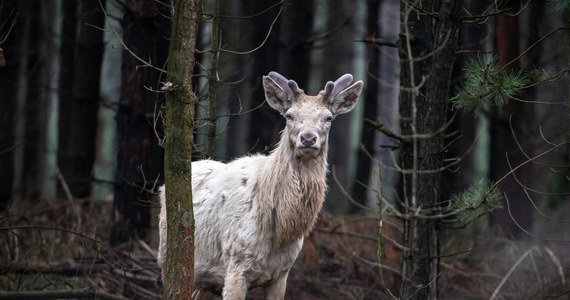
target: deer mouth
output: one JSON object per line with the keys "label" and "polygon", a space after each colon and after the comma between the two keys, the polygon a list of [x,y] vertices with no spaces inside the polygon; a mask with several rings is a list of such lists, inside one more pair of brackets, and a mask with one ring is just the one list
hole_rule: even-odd
{"label": "deer mouth", "polygon": [[296,150],[298,156],[313,156],[311,157],[317,156],[320,151],[320,147],[316,146],[318,145],[307,146],[303,145],[299,145]]}

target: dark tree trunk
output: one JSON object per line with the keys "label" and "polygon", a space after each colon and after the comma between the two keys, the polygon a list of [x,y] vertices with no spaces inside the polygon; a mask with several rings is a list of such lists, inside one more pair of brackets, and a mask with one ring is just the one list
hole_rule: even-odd
{"label": "dark tree trunk", "polygon": [[[146,238],[150,224],[150,206],[153,188],[163,170],[163,150],[159,145],[154,126],[155,112],[160,109],[164,100],[161,94],[150,91],[145,87],[159,89],[160,72],[149,67],[141,67],[142,63],[133,57],[132,53],[160,68],[164,66],[167,41],[164,37],[169,36],[162,23],[167,21],[162,15],[168,12],[159,12],[159,2],[140,0],[128,0],[123,19],[123,39],[128,49],[123,51],[121,93],[117,118],[117,134],[118,142],[116,183],[114,197],[114,224],[111,235],[111,244],[127,241],[131,238]],[[157,127],[163,122],[158,120]],[[159,126],[157,132],[163,131]]]}
{"label": "dark tree trunk", "polygon": [[25,83],[21,81],[19,87],[21,100],[23,100],[23,115],[18,116],[23,126],[18,134],[22,134],[23,138],[20,148],[22,152],[20,161],[16,171],[20,175],[19,184],[16,188],[20,191],[23,198],[38,201],[41,194],[41,176],[43,164],[41,150],[43,146],[42,141],[42,135],[45,131],[46,116],[44,106],[45,102],[42,98],[42,90],[46,85],[44,74],[45,62],[41,52],[42,44],[48,35],[47,25],[42,17],[42,9],[48,4],[43,2],[34,4],[25,1],[21,8],[23,24],[25,32],[23,38],[28,40],[23,45],[23,52],[25,56]]}
{"label": "dark tree trunk", "polygon": [[[278,141],[279,130],[284,127],[276,124],[282,124],[282,118],[272,109],[265,102],[265,97],[263,88],[261,83],[262,75],[266,75],[271,71],[278,71],[279,36],[279,20],[283,19],[280,17],[273,28],[271,34],[264,45],[252,54],[253,64],[252,72],[248,74],[248,80],[251,91],[251,97],[252,105],[250,109],[262,105],[256,112],[245,116],[249,121],[249,127],[246,139],[250,152],[268,152],[273,149],[273,145]],[[258,46],[263,42],[276,15],[276,11],[272,10],[259,16],[259,21],[251,22],[250,25],[253,26],[253,33],[251,47],[252,49]],[[263,1],[251,1],[252,8],[247,11],[256,12],[260,12],[267,8],[268,4]]]}
{"label": "dark tree trunk", "polygon": [[[71,124],[71,108],[73,105],[73,89],[75,76],[74,75],[74,61],[77,39],[77,29],[78,25],[77,18],[77,6],[78,2],[75,0],[62,0],[62,31],[60,55],[61,57],[60,61],[59,94],[58,138],[58,151],[57,158],[59,170],[64,177],[73,175],[72,161],[70,156],[73,145],[70,140]],[[58,186],[58,197],[66,197],[65,192],[60,183]]]}
{"label": "dark tree trunk", "polygon": [[[353,2],[342,0],[328,1],[328,22],[327,29],[332,31],[331,39],[327,41],[323,56],[323,61],[321,66],[324,81],[335,80],[343,74],[354,72],[354,53],[356,34],[355,27],[356,9]],[[352,149],[351,137],[352,121],[356,114],[346,114],[338,117],[332,125],[329,143],[329,172],[328,177],[329,189],[325,206],[331,212],[337,214],[343,214],[347,212],[350,204],[347,197],[343,191],[351,191],[353,182],[351,175],[355,159]],[[324,86],[319,88],[323,90]]]}
{"label": "dark tree trunk", "polygon": [[[62,102],[60,114],[62,123],[58,124],[60,129],[66,126],[60,136],[60,155],[58,164],[74,198],[85,198],[90,196],[91,192],[92,174],[95,157],[96,139],[98,117],[100,76],[103,51],[103,31],[89,26],[88,24],[103,28],[104,16],[100,8],[98,0],[78,2],[79,23],[77,29],[77,45],[65,45],[75,48],[71,74],[62,73],[62,80],[73,78],[69,84],[64,81],[60,81],[60,87],[64,92],[62,96]],[[73,30],[68,28],[63,31],[64,34],[73,34]],[[69,55],[68,50],[62,49],[62,55]],[[63,63],[69,63],[68,58],[64,58]],[[68,22],[74,22],[73,14]],[[74,4],[65,3],[66,8]],[[71,100],[68,93],[71,87]],[[61,70],[67,72],[71,70]]]}
{"label": "dark tree trunk", "polygon": [[[230,113],[238,115],[229,119],[228,127],[226,156],[229,159],[249,153],[270,150],[272,143],[276,143],[279,125],[281,121],[275,112],[264,103],[265,99],[261,82],[261,76],[271,71],[277,71],[278,59],[278,47],[277,38],[279,31],[279,19],[275,24],[266,42],[261,48],[247,54],[230,54],[237,65],[234,71],[229,72],[234,81],[244,79],[238,84],[231,87],[229,105]],[[224,26],[239,30],[239,34],[234,36],[233,43],[228,48],[240,51],[248,51],[256,48],[262,44],[268,33],[279,8],[275,8],[249,19],[234,21],[228,19]],[[251,16],[267,9],[269,4],[263,1],[247,1],[236,4],[237,8],[234,14],[242,16]],[[261,105],[261,108],[252,114],[248,112]]]}
{"label": "dark tree trunk", "polygon": [[[0,132],[0,169],[3,170],[0,174],[0,212],[4,211],[7,207],[12,199],[12,188],[14,181],[14,151],[17,146],[14,134],[17,118],[16,113],[18,82],[18,74],[22,58],[19,52],[22,34],[21,27],[14,27],[9,34],[9,27],[2,27],[0,30],[0,37],[6,36],[6,42],[0,45],[3,50],[5,66],[0,66],[0,95],[2,95],[2,109],[0,109],[0,123],[3,124],[3,128]],[[14,16],[12,11],[16,11],[18,2],[14,1],[5,1],[3,6],[0,10],[0,20],[10,22]]]}
{"label": "dark tree trunk", "polygon": [[[279,61],[277,71],[287,78],[294,80],[298,83],[299,87],[307,89],[310,77],[311,53],[311,46],[310,39],[312,35],[312,31],[314,15],[314,0],[304,1],[297,0],[295,1],[289,1],[285,7],[280,20],[279,49],[278,57]],[[258,73],[258,78],[262,75]]]}
{"label": "dark tree trunk", "polygon": [[[525,104],[518,101],[511,101],[499,109],[493,110],[490,127],[490,167],[490,179],[495,180],[500,179],[511,170],[507,158],[513,168],[526,160],[525,155],[519,150],[513,132],[527,153],[532,156],[533,152],[532,142],[534,135],[539,126],[534,121],[533,112],[536,108],[531,105]],[[497,16],[495,32],[495,40],[498,55],[502,63],[513,62],[505,67],[505,71],[509,72],[519,69],[520,64],[518,60],[512,61],[520,54],[519,43],[520,34],[519,23],[520,15],[515,13],[520,5],[519,1],[510,1],[509,6],[513,8],[513,14],[505,14]],[[527,199],[523,189],[516,181],[512,175],[500,182],[499,188],[505,195],[504,201],[508,201],[513,216],[522,227],[528,229],[532,222],[532,205]],[[491,218],[492,222],[499,225],[507,235],[516,238],[522,238],[527,237],[513,220],[509,214],[506,203],[502,203],[505,209],[496,211]],[[516,172],[517,177],[526,184],[535,179],[535,168],[533,164],[527,164]],[[540,14],[534,15],[529,22],[539,22]]]}
{"label": "dark tree trunk", "polygon": [[[357,153],[356,170],[356,181],[353,186],[352,195],[355,201],[363,206],[367,206],[367,198],[368,190],[367,185],[369,181],[371,173],[371,168],[377,168],[370,158],[375,156],[375,147],[374,143],[375,135],[375,131],[364,123],[361,131],[360,142],[360,146],[367,151],[359,149]],[[379,97],[379,83],[377,79],[380,77],[379,72],[380,64],[379,60],[380,56],[379,46],[369,42],[367,45],[367,60],[366,65],[367,81],[367,85],[364,96],[360,104],[364,112],[363,119],[376,120]],[[368,38],[379,38],[379,32],[380,0],[367,0],[367,12],[366,29]],[[352,205],[350,211],[355,214],[361,210],[358,206]]]}
{"label": "dark tree trunk", "polygon": [[[401,10],[402,14],[401,26],[402,38],[400,49],[401,69],[400,113],[402,135],[410,138],[403,141],[402,148],[401,168],[408,173],[403,176],[404,194],[403,211],[409,218],[404,219],[404,245],[406,249],[403,257],[401,298],[406,299],[436,299],[438,295],[439,257],[439,242],[437,222],[433,217],[439,213],[441,172],[435,171],[443,167],[443,132],[436,133],[443,128],[446,122],[447,103],[458,29],[458,15],[461,11],[462,1],[447,0],[437,3],[429,1],[422,1],[417,5],[424,10],[437,14],[439,18],[435,19],[418,11],[406,4],[402,4]],[[435,134],[429,138],[417,138],[418,134]],[[412,51],[408,53],[408,42]],[[422,81],[424,86],[418,86]],[[429,53],[433,55],[425,57]],[[423,56],[422,60],[416,60]],[[421,218],[427,216],[433,218]]]}
{"label": "dark tree trunk", "polygon": [[[447,145],[446,157],[461,159],[460,163],[452,170],[448,170],[443,173],[443,181],[447,183],[442,188],[442,199],[447,200],[455,193],[462,192],[478,180],[478,176],[486,176],[485,172],[489,166],[477,167],[476,156],[477,131],[479,130],[480,119],[476,118],[474,114],[455,109],[450,104],[448,114],[455,114],[455,118],[451,123],[447,131],[448,136],[445,141]],[[463,68],[468,58],[484,51],[486,38],[489,34],[487,24],[464,24],[460,29],[459,45],[463,53],[458,53],[452,74],[452,88],[449,90],[454,91],[463,80]],[[470,1],[466,4],[466,10],[473,15],[481,15],[487,7],[485,3],[474,1]]]}

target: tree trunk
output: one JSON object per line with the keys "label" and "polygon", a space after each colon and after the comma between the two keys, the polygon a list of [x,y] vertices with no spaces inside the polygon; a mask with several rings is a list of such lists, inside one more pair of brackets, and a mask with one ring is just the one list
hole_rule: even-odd
{"label": "tree trunk", "polygon": [[19,95],[17,113],[18,118],[17,123],[16,136],[21,138],[16,153],[15,161],[16,167],[16,188],[22,198],[39,201],[41,187],[40,176],[42,169],[42,164],[40,150],[42,146],[40,135],[45,127],[45,112],[42,108],[43,102],[41,98],[42,93],[41,89],[44,78],[42,77],[43,69],[45,65],[40,50],[47,33],[43,30],[47,27],[42,18],[41,12],[45,3],[39,3],[35,6],[28,2],[21,3],[19,20],[22,20],[23,31],[22,58],[21,71],[18,86]]}
{"label": "tree trunk", "polygon": [[[490,180],[497,180],[501,178],[511,170],[507,158],[513,168],[527,159],[519,149],[513,132],[529,156],[533,156],[532,142],[534,134],[540,125],[534,122],[533,114],[536,107],[517,101],[511,101],[499,109],[494,109],[491,118],[490,129],[491,133],[490,138]],[[515,13],[520,5],[520,1],[514,0],[508,4],[512,9],[512,14],[504,14],[497,16],[495,32],[495,39],[498,56],[503,64],[513,61],[520,53],[519,44],[520,35],[519,22],[520,15]],[[513,216],[520,225],[527,229],[532,225],[533,206],[527,199],[524,190],[517,182],[512,175],[501,181],[499,188],[505,195],[504,201],[508,201]],[[496,211],[491,217],[492,222],[499,225],[505,231],[505,235],[517,238],[525,238],[525,234],[512,219],[508,212],[506,203],[502,203],[505,209]],[[535,179],[535,164],[527,164],[515,173],[520,181],[527,185]],[[505,66],[505,70],[509,72],[519,69],[520,62],[516,60],[510,64]],[[540,20],[540,15],[533,15],[534,22]]]}
{"label": "tree trunk", "polygon": [[[58,136],[58,145],[57,164],[60,171],[64,178],[73,174],[73,167],[70,155],[71,149],[73,145],[70,140],[71,122],[71,108],[73,104],[72,97],[72,93],[75,79],[74,72],[74,61],[77,39],[77,29],[78,25],[77,18],[77,8],[78,2],[75,0],[62,0],[62,20],[60,58],[59,97]],[[62,198],[67,197],[61,183],[58,186],[58,197]]]}
{"label": "tree trunk", "polygon": [[[0,213],[6,209],[12,199],[12,190],[14,179],[14,151],[16,146],[15,141],[14,130],[17,120],[16,112],[18,83],[18,74],[22,58],[18,58],[22,35],[20,31],[20,27],[16,26],[12,30],[4,43],[0,45],[3,50],[5,66],[1,67],[0,76],[0,95],[2,95],[2,109],[0,109],[0,121],[3,125],[3,130],[0,130],[0,167],[3,171],[0,174]],[[16,1],[5,1],[4,6],[0,8],[0,20],[5,20],[9,23],[14,16],[12,12],[16,11],[17,5]],[[0,32],[0,36],[4,36],[8,34],[8,28],[2,27]]]}
{"label": "tree trunk", "polygon": [[[446,184],[442,188],[442,199],[450,199],[451,195],[464,191],[470,186],[482,177],[486,177],[489,166],[481,161],[476,161],[481,144],[481,139],[477,139],[477,130],[481,131],[482,118],[477,118],[473,113],[455,109],[451,106],[448,106],[448,113],[455,113],[455,117],[446,132],[448,136],[445,143],[454,142],[447,146],[446,156],[449,158],[460,158],[461,160],[455,170],[447,171],[443,172],[443,180]],[[463,70],[465,63],[469,58],[485,51],[490,51],[485,46],[486,36],[488,38],[490,29],[487,24],[474,24],[470,23],[461,25],[459,41],[460,47],[463,51],[457,54],[456,59],[452,73],[452,86],[450,90],[453,91],[457,89],[464,77]],[[467,10],[473,15],[482,15],[487,8],[487,4],[477,1],[468,1],[465,5]],[[455,171],[460,169],[460,174]]]}
{"label": "tree trunk", "polygon": [[[71,14],[69,22],[79,26],[77,32],[67,27],[72,25],[64,21],[64,38],[72,38],[64,43],[62,49],[62,69],[60,85],[62,92],[61,96],[60,115],[60,152],[58,164],[71,193],[74,198],[85,198],[90,196],[91,192],[92,174],[95,157],[96,139],[98,117],[100,76],[103,51],[103,31],[97,28],[90,27],[87,23],[100,28],[103,27],[104,17],[99,6],[99,0],[90,0],[76,3],[79,7],[79,24],[75,23],[75,16]],[[70,67],[73,71],[68,75],[65,63],[69,63],[70,59],[66,55],[73,57],[73,62]],[[65,7],[71,6],[70,10],[75,9],[75,4],[64,3]],[[70,35],[77,33],[77,44],[73,45],[74,38]],[[65,49],[67,46],[76,50]]]}
{"label": "tree trunk", "polygon": [[117,118],[117,161],[116,182],[114,194],[114,224],[111,234],[111,243],[115,244],[127,241],[132,238],[147,238],[151,217],[149,204],[153,194],[152,188],[156,185],[163,168],[163,151],[155,132],[161,132],[161,122],[155,122],[155,111],[158,111],[164,102],[162,94],[150,91],[146,88],[158,90],[161,72],[149,67],[140,67],[142,63],[134,57],[133,53],[157,67],[162,68],[166,60],[165,48],[168,42],[166,38],[168,29],[161,24],[167,20],[159,10],[160,3],[154,1],[138,0],[128,0],[126,4],[126,8],[123,19],[123,40],[128,48],[123,51],[121,93]]}
{"label": "tree trunk", "polygon": [[[353,73],[354,65],[356,30],[355,32],[356,14],[356,7],[351,1],[339,0],[333,0],[327,2],[328,10],[328,16],[327,29],[332,31],[331,40],[327,41],[327,46],[324,50],[322,65],[321,65],[323,80],[334,80],[346,73]],[[353,182],[352,171],[355,159],[352,149],[352,122],[356,114],[339,115],[331,127],[329,146],[329,170],[328,177],[329,189],[325,206],[331,213],[342,214],[348,212],[350,203],[343,192],[351,190]]]}
{"label": "tree trunk", "polygon": [[[283,124],[282,118],[271,108],[265,102],[265,96],[261,81],[261,75],[265,75],[272,71],[278,71],[278,57],[279,49],[278,36],[280,25],[280,18],[273,28],[271,34],[263,46],[252,54],[253,66],[252,72],[248,74],[249,86],[251,90],[251,97],[252,105],[250,109],[261,106],[257,112],[246,117],[249,122],[246,140],[237,142],[247,142],[247,147],[250,152],[263,152],[267,153],[273,149],[273,145],[278,141],[279,131],[283,126],[275,124]],[[263,42],[276,16],[276,12],[272,10],[259,16],[260,20],[249,24],[253,27],[252,45],[250,49],[257,47]],[[264,1],[252,1],[250,11],[257,13],[267,8],[268,4]],[[260,126],[260,124],[265,124],[265,126]]]}
{"label": "tree trunk", "polygon": [[191,299],[194,276],[194,219],[192,201],[191,168],[191,157],[193,144],[194,116],[194,106],[198,98],[192,88],[192,78],[195,59],[196,42],[198,35],[202,4],[200,0],[179,0],[175,5],[168,63],[168,73],[167,80],[173,83],[174,89],[167,94],[166,108],[165,147],[165,175],[168,234],[166,260],[163,270],[164,286],[163,299]]}
{"label": "tree trunk", "polygon": [[[366,151],[359,149],[357,153],[356,162],[356,181],[353,186],[352,195],[356,202],[364,206],[367,206],[368,185],[372,169],[377,167],[370,158],[375,156],[376,149],[374,144],[375,132],[372,128],[364,124],[360,134],[360,147],[364,148]],[[364,119],[377,120],[377,110],[379,98],[379,83],[377,79],[380,76],[379,71],[380,64],[379,60],[380,56],[379,45],[367,43],[367,60],[366,64],[367,84],[363,100],[360,104],[364,112]],[[380,0],[367,0],[367,12],[366,29],[368,38],[379,38],[379,32]],[[350,207],[350,212],[355,213],[361,211],[358,206],[354,205]]]}
{"label": "tree trunk", "polygon": [[[408,137],[402,143],[401,166],[405,173],[403,177],[404,193],[403,211],[409,218],[404,219],[404,245],[406,249],[403,257],[401,299],[436,299],[438,295],[439,257],[439,244],[437,222],[434,218],[439,213],[441,172],[437,171],[443,166],[443,128],[446,122],[447,104],[451,73],[458,29],[457,18],[462,6],[462,1],[448,0],[437,3],[425,0],[417,4],[421,9],[438,15],[438,20],[422,13],[403,2],[401,9],[402,15],[401,25],[402,39],[400,47],[401,75],[400,107],[402,136]],[[418,134],[433,135],[428,138],[418,138]]]}
{"label": "tree trunk", "polygon": [[[276,142],[280,125],[271,126],[268,124],[281,124],[281,120],[275,112],[265,104],[265,97],[261,82],[261,76],[271,71],[277,71],[279,50],[277,39],[279,28],[279,20],[277,20],[272,28],[269,36],[261,48],[247,54],[234,55],[233,61],[237,62],[236,71],[230,72],[235,80],[242,80],[236,87],[231,87],[229,109],[232,114],[245,114],[230,118],[228,123],[227,146],[226,157],[231,158],[253,152],[266,151],[272,149],[271,145]],[[236,15],[254,17],[236,21],[226,20],[226,24],[233,29],[238,28],[240,33],[228,38],[234,42],[230,48],[242,51],[248,51],[258,48],[264,41],[276,16],[279,7],[274,8],[259,15],[255,15],[267,9],[270,5],[264,1],[238,1]],[[251,110],[260,107],[255,114],[246,114]],[[266,126],[259,126],[259,124],[266,124]]]}
{"label": "tree trunk", "polygon": [[[311,44],[310,39],[312,35],[312,31],[314,15],[314,0],[304,1],[297,0],[295,1],[289,1],[285,7],[280,20],[279,48],[278,57],[278,72],[284,75],[285,77],[296,81],[300,88],[307,88],[309,83],[310,73]],[[259,77],[263,74],[255,74]]]}

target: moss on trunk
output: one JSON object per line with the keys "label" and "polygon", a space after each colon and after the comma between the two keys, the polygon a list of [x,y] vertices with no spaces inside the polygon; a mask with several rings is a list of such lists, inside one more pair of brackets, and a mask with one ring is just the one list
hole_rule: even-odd
{"label": "moss on trunk", "polygon": [[194,249],[194,221],[192,203],[191,176],[191,156],[193,144],[194,105],[198,99],[192,89],[192,72],[195,62],[194,56],[202,5],[200,0],[178,0],[175,4],[170,48],[169,52],[167,81],[173,84],[172,89],[167,93],[165,131],[165,174],[168,233],[166,261],[164,269],[164,286],[163,299],[190,299],[193,285]]}

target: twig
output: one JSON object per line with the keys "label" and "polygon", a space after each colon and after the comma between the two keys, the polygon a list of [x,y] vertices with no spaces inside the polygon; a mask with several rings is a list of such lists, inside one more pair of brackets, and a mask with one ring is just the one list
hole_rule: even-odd
{"label": "twig", "polygon": [[56,167],[56,173],[58,180],[60,183],[66,195],[67,199],[71,202],[73,201],[73,196],[67,183],[64,177],[59,168],[60,167]]}
{"label": "twig", "polygon": [[503,286],[507,281],[514,271],[518,266],[534,249],[534,248],[527,250],[515,263],[510,269],[505,276],[504,276],[499,284],[494,291],[489,300],[494,300],[497,296]]}
{"label": "twig", "polygon": [[398,48],[398,46],[397,42],[394,42],[379,38],[363,38],[365,39],[357,40],[356,41],[356,42],[360,42],[369,43],[382,46],[386,46],[391,47]]}
{"label": "twig", "polygon": [[233,54],[237,54],[241,55],[246,54],[250,54],[258,50],[265,45],[271,33],[273,28],[281,13],[283,9],[281,6],[276,16],[272,22],[269,29],[267,34],[261,44],[254,48],[248,51],[237,51],[225,49],[222,48],[218,50],[221,52],[224,52]]}
{"label": "twig", "polygon": [[[150,62],[148,62],[141,58],[132,51],[125,43],[114,27],[111,23],[112,22],[106,22],[109,26],[110,30],[115,36],[122,46],[124,50],[125,50],[131,54],[131,56],[143,64],[142,67],[149,67],[158,71],[165,74],[167,73],[167,71],[154,65]],[[99,1],[99,4],[101,8],[101,10],[107,20],[110,18],[101,1]],[[84,24],[87,26],[93,27],[105,31],[105,29],[103,28],[98,28],[97,26],[90,24]]]}

